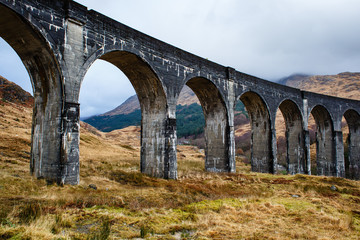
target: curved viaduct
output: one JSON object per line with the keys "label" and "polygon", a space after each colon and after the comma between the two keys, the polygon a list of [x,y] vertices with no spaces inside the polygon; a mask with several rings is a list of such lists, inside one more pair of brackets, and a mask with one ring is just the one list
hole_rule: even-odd
{"label": "curved viaduct", "polygon": [[[185,84],[191,88],[200,100],[205,117],[206,158],[205,163],[206,170],[216,172],[235,172],[234,110],[236,101],[240,99],[244,104],[249,114],[251,122],[251,163],[252,171],[271,173],[277,173],[277,157],[275,123],[276,111],[280,108],[285,120],[287,144],[287,169],[290,174],[302,173],[311,175],[310,160],[310,141],[308,129],[308,120],[311,113],[314,117],[317,125],[316,141],[317,145],[317,175],[323,175],[345,177],[360,179],[360,102],[352,100],[338,98],[302,91],[260,79],[217,64],[194,55],[144,34],[70,0],[0,0],[0,36],[8,42],[21,58],[31,78],[35,100],[33,116],[30,170],[34,176],[63,184],[79,184],[79,94],[82,81],[89,67],[99,58],[111,63],[123,71],[131,82],[139,99],[142,113],[141,132],[141,171],[151,176],[173,179],[177,179],[176,141],[176,105],[179,94]],[[349,127],[349,157],[345,162],[341,120],[344,115]],[[99,75],[99,85],[102,79]]]}

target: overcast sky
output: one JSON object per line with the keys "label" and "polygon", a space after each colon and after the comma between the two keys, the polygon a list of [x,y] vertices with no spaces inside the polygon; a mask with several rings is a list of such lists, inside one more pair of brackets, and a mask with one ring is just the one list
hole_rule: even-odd
{"label": "overcast sky", "polygon": [[[295,73],[316,74],[335,74],[347,71],[360,72],[360,0],[216,0],[100,0],[79,0],[78,2],[129,26],[175,46],[225,66],[230,66],[242,72],[273,81]],[[103,113],[116,107],[134,93],[132,86],[122,72],[106,62],[98,60],[93,65],[85,77],[80,96],[81,110],[82,117]],[[26,71],[15,54],[4,42],[0,40],[0,74],[31,92],[31,85]],[[97,84],[100,77],[103,84]]]}

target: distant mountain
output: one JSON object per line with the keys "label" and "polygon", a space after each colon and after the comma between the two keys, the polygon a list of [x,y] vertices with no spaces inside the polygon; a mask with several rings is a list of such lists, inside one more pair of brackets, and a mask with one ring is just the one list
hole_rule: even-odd
{"label": "distant mountain", "polygon": [[[296,74],[280,79],[278,83],[308,91],[331,95],[335,96],[360,100],[360,96],[359,92],[360,86],[360,73],[352,73],[347,72],[334,75],[321,75],[313,76],[302,74]],[[192,138],[197,141],[199,141],[195,139],[202,136],[204,125],[204,119],[202,109],[196,96],[189,87],[185,86],[179,97],[177,109],[177,122],[178,138]],[[131,97],[122,104],[113,110],[98,116],[94,116],[84,121],[103,131],[111,131],[115,129],[120,129],[129,126],[139,126],[141,122],[141,113],[139,104],[136,95]],[[239,101],[236,107],[235,117],[234,121],[235,125],[235,131],[237,146],[240,146],[245,151],[249,148],[248,143],[251,136],[251,130],[247,113],[242,103]],[[277,120],[279,125],[283,124],[282,116],[279,110]],[[284,129],[279,131],[280,136]],[[203,144],[202,141],[198,146]]]}
{"label": "distant mountain", "polygon": [[132,95],[134,96],[129,97],[126,101],[114,109],[105,113],[100,115],[101,116],[111,116],[123,114],[129,114],[135,111],[136,110],[140,110],[140,106],[137,95]]}
{"label": "distant mountain", "polygon": [[360,86],[360,73],[355,73],[345,72],[334,75],[319,75],[313,76],[298,74],[287,77],[280,80],[279,79],[279,83],[288,86],[298,88],[302,90],[310,91],[322,94],[331,95],[331,96],[360,100],[360,94],[359,96]]}
{"label": "distant mountain", "polygon": [[[110,111],[100,115],[101,116],[111,116],[124,114],[125,115],[129,114],[137,110],[140,110],[140,105],[138,100],[137,95],[134,95],[129,98],[123,103],[114,109]],[[186,106],[196,103],[199,105],[199,101],[195,94],[189,87],[185,85],[179,96],[178,100],[178,104],[183,106],[188,105]]]}
{"label": "distant mountain", "polygon": [[28,107],[32,107],[34,104],[34,99],[32,95],[21,88],[21,87],[10,81],[1,76],[0,77],[0,102],[7,103],[5,102],[12,103],[13,103]]}
{"label": "distant mountain", "polygon": [[[129,98],[123,103],[114,109],[103,114],[84,119],[84,121],[102,131],[109,132],[117,129],[121,129],[130,126],[139,126],[141,123],[141,114],[140,105],[137,96],[135,95]],[[179,96],[177,110],[177,123],[178,137],[180,138],[194,135],[196,136],[202,134],[204,126],[204,116],[198,99],[193,91],[187,86],[184,87]]]}
{"label": "distant mountain", "polygon": [[278,81],[276,81],[280,84],[293,87],[296,88],[298,88],[298,84],[299,85],[304,81],[311,77],[311,75],[301,74],[294,74],[287,77],[282,78]]}
{"label": "distant mountain", "polygon": [[[187,86],[184,87],[179,96],[176,113],[177,119],[177,135],[179,139],[184,138],[196,138],[203,134],[205,122],[203,112],[198,99],[194,92]],[[140,107],[137,96],[135,95],[126,100],[124,103],[112,110],[103,114],[84,119],[84,121],[102,131],[109,132],[116,129],[121,129],[130,126],[139,126],[141,123],[141,114]],[[246,112],[241,102],[237,106],[237,111],[235,117],[235,121],[238,122],[248,122],[247,118],[247,114],[240,114]]]}

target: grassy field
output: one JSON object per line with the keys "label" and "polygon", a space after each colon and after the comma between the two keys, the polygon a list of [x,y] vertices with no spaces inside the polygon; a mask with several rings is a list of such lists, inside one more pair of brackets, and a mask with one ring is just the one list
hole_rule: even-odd
{"label": "grassy field", "polygon": [[78,186],[65,186],[49,185],[43,180],[38,180],[29,175],[29,163],[31,124],[31,109],[10,104],[0,104],[0,239],[360,239],[360,182],[331,177],[298,175],[292,176],[263,174],[250,172],[250,167],[239,158],[237,162],[237,174],[218,174],[204,172],[204,154],[193,146],[178,146],[178,157],[179,179],[175,181],[148,177],[139,172],[140,149],[139,144],[139,129],[132,127],[107,133],[99,132],[90,126],[82,124],[80,149],[81,153],[81,180]]}

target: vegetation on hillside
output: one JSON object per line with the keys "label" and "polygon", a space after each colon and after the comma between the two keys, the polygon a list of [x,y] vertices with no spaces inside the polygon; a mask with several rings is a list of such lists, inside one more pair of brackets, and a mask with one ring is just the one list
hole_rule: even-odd
{"label": "vegetation on hillside", "polygon": [[[76,186],[58,186],[32,177],[29,173],[30,145],[32,111],[31,107],[0,100],[0,239],[154,239],[340,239],[360,239],[360,181],[332,177],[299,175],[275,175],[250,172],[250,167],[243,157],[236,157],[236,173],[209,173],[204,171],[205,154],[195,146],[177,146],[178,172],[179,180],[168,180],[153,178],[140,173],[140,128],[132,127],[105,133],[81,122],[80,149],[80,184]],[[239,122],[245,122],[247,116],[238,109]]]}
{"label": "vegetation on hillside", "polygon": [[178,138],[193,136],[197,139],[197,136],[203,133],[204,129],[205,122],[203,113],[202,108],[199,104],[194,103],[190,105],[177,105],[176,113],[177,133]]}
{"label": "vegetation on hillside", "polygon": [[138,109],[128,114],[123,114],[108,116],[99,115],[84,119],[84,123],[85,122],[93,126],[99,130],[106,132],[110,132],[114,130],[119,129],[125,128],[129,126],[140,126],[141,122],[141,111],[142,110]]}
{"label": "vegetation on hillside", "polygon": [[79,186],[65,186],[49,185],[43,180],[38,180],[29,175],[29,163],[31,110],[23,107],[19,108],[11,104],[2,104],[0,108],[1,137],[0,146],[0,239],[202,239],[358,239],[360,235],[360,182],[340,178],[299,175],[292,176],[251,173],[249,164],[244,164],[241,158],[237,158],[237,173],[228,174],[210,173],[204,171],[204,155],[194,146],[178,146],[178,158],[179,180],[156,179],[140,173],[139,166],[140,155],[139,128],[132,127],[107,133],[103,133],[87,125],[82,124],[80,141],[81,163],[80,173],[81,179]]}
{"label": "vegetation on hillside", "polygon": [[[198,103],[194,103],[189,105],[177,105],[176,113],[177,119],[177,134],[178,138],[188,137],[191,136],[195,138],[203,133],[204,129],[205,122],[202,108]],[[113,130],[125,128],[129,126],[140,126],[141,122],[141,110],[137,109],[132,112],[127,114],[109,115],[103,115],[93,116],[83,121],[95,127],[100,130],[105,132],[109,132]],[[236,106],[236,116],[243,114],[248,118],[244,105],[240,101]]]}

